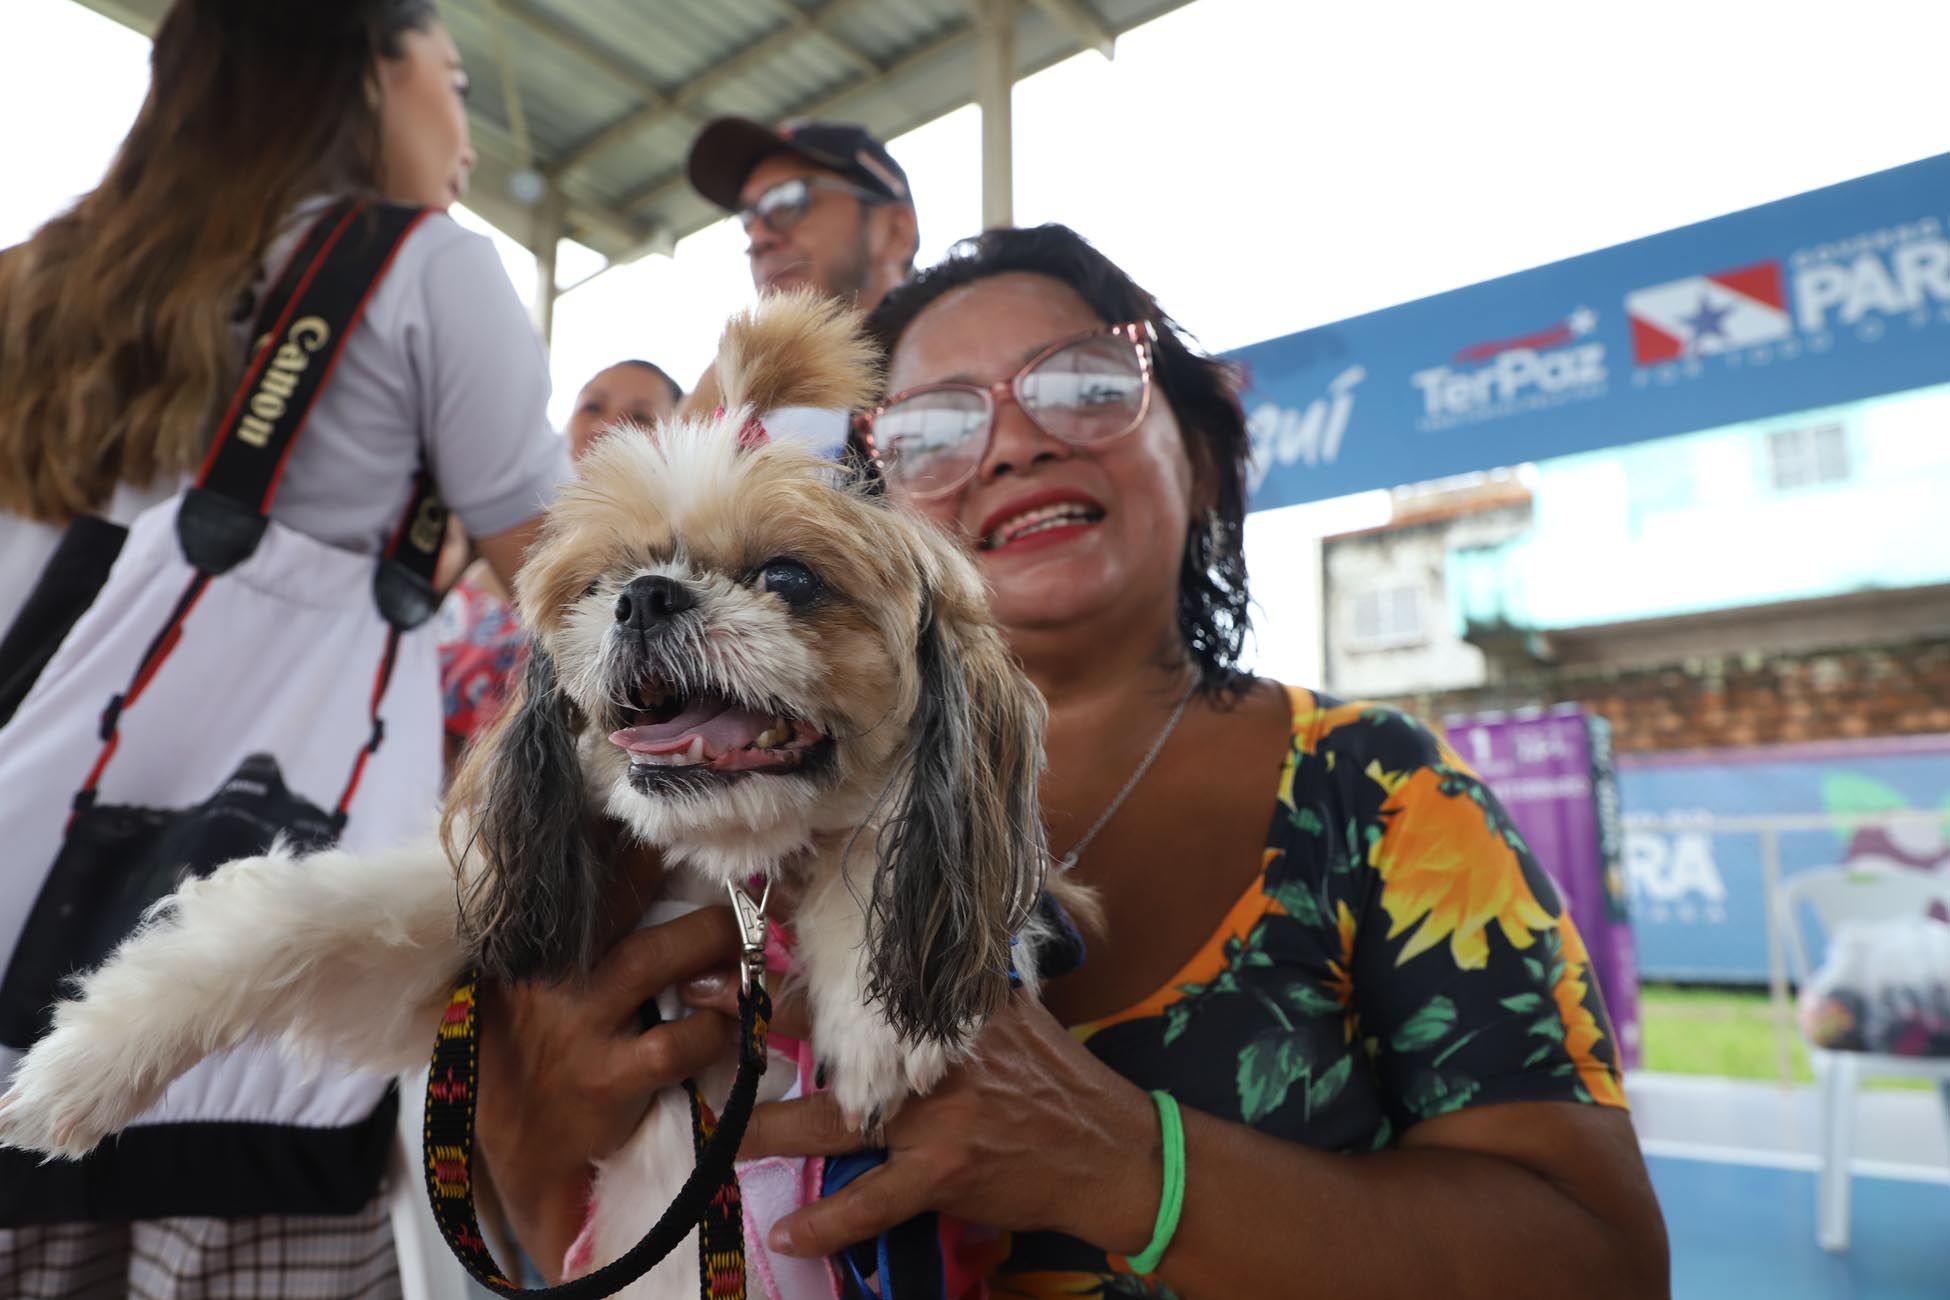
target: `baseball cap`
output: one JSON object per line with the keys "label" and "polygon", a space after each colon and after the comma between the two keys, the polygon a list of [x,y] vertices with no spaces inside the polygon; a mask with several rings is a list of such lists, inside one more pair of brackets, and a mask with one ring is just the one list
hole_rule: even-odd
{"label": "baseball cap", "polygon": [[722,117],[707,123],[694,141],[687,163],[688,178],[700,194],[727,211],[738,208],[740,190],[760,160],[778,154],[789,154],[835,172],[857,186],[891,200],[912,201],[906,174],[880,141],[858,124],[792,119],[773,129],[743,117]]}

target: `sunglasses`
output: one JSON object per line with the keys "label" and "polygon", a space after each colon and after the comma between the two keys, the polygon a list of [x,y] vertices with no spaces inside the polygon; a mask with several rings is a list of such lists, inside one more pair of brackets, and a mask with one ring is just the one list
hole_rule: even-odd
{"label": "sunglasses", "polygon": [[738,208],[734,214],[747,232],[760,222],[776,234],[785,234],[802,221],[810,211],[816,189],[848,194],[869,205],[887,202],[886,196],[842,180],[823,177],[801,177],[781,182],[763,191],[749,203]]}
{"label": "sunglasses", "polygon": [[866,415],[864,437],[888,485],[916,498],[935,498],[953,491],[973,478],[992,443],[998,403],[1010,397],[1034,425],[1049,437],[1075,447],[1097,447],[1129,435],[1142,423],[1151,401],[1153,328],[1147,321],[1110,326],[1059,341],[1037,352],[1013,377],[990,384],[947,382],[917,386],[893,395]]}

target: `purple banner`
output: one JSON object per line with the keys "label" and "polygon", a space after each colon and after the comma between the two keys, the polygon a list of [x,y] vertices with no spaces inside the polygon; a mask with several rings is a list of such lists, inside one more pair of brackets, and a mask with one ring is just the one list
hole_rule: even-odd
{"label": "purple banner", "polygon": [[1563,706],[1546,712],[1452,718],[1443,723],[1451,744],[1496,793],[1537,859],[1557,885],[1584,940],[1618,1034],[1621,1066],[1634,1069],[1639,1060],[1638,972],[1621,851],[1622,842],[1617,781],[1612,762],[1609,724],[1572,706]]}

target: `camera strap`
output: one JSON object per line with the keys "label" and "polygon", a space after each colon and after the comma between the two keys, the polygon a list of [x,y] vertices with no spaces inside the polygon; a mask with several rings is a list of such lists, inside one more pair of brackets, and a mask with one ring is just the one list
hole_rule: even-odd
{"label": "camera strap", "polygon": [[[194,484],[185,490],[176,519],[178,541],[193,571],[164,625],[148,644],[125,690],[111,697],[101,717],[102,749],[73,802],[76,816],[94,804],[98,786],[119,742],[120,715],[135,703],[182,639],[184,625],[212,578],[227,572],[255,552],[269,523],[269,509],[306,419],[352,336],[372,295],[407,236],[432,209],[387,204],[368,199],[343,199],[332,204],[308,227],[258,314],[259,336]],[[400,634],[431,616],[438,602],[431,582],[445,528],[445,511],[424,471],[417,474],[413,494],[375,568],[375,599],[389,626],[370,699],[371,735],[359,752],[333,814],[335,830],[342,830],[367,762],[384,738],[379,707],[396,662]]]}

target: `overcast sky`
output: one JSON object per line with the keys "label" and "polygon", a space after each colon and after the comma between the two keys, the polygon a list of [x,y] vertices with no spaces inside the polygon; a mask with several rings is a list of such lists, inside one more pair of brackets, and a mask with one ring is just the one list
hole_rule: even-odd
{"label": "overcast sky", "polygon": [[[1066,221],[1118,260],[1212,349],[1236,347],[1746,207],[1950,149],[1950,0],[1362,0],[1199,0],[1121,39],[1114,62],[1084,54],[1018,85],[1014,101],[1017,222]],[[0,0],[0,246],[17,241],[96,181],[140,101],[146,81],[146,41],[68,0]],[[681,243],[674,258],[653,258],[608,274],[561,299],[553,363],[558,421],[583,378],[623,355],[648,357],[688,382],[707,364],[723,316],[750,299],[741,232],[725,223]],[[1318,565],[1307,536],[1373,514],[1373,500],[1257,520],[1248,538],[1256,591],[1265,607],[1259,663],[1274,674],[1309,682],[1319,674],[1312,610]],[[979,225],[979,117],[968,108],[890,143],[914,181],[926,262]],[[518,291],[532,293],[532,261],[502,240]],[[565,257],[565,278],[587,268]]]}

